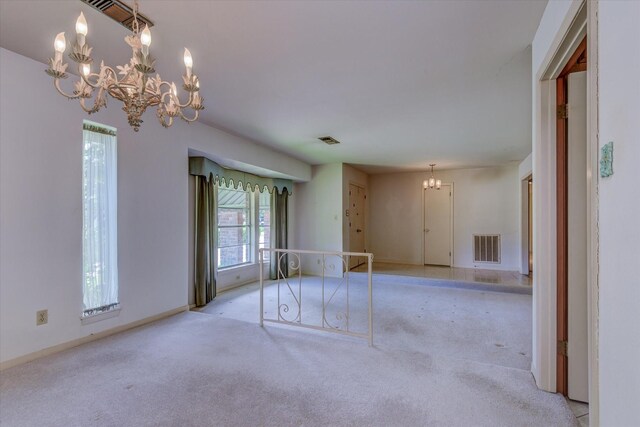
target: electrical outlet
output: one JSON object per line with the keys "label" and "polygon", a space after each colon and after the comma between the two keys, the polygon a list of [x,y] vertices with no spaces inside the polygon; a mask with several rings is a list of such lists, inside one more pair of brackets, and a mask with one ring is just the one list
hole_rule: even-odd
{"label": "electrical outlet", "polygon": [[46,310],[43,310],[37,311],[36,316],[36,324],[37,326],[47,324],[48,322],[48,310],[44,309]]}

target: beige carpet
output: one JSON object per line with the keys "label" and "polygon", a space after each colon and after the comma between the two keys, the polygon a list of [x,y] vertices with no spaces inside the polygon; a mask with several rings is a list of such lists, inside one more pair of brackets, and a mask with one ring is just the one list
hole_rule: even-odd
{"label": "beige carpet", "polygon": [[531,295],[517,294],[412,283],[399,279],[375,278],[376,346],[370,349],[365,341],[319,332],[274,326],[258,327],[256,286],[223,294],[203,312],[184,313],[165,320],[4,371],[0,375],[0,424],[8,426],[467,426],[576,426],[576,421],[562,396],[538,391],[529,372],[531,331]]}

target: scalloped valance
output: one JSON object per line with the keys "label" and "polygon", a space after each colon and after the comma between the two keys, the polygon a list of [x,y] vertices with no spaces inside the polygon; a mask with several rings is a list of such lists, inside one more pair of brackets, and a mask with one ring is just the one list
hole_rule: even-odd
{"label": "scalloped valance", "polygon": [[271,194],[275,188],[277,193],[281,194],[286,190],[291,196],[293,188],[293,181],[288,179],[270,178],[258,176],[250,173],[225,168],[213,161],[204,157],[189,157],[189,172],[191,175],[202,176],[209,180],[213,177],[217,182],[222,183],[227,187],[237,188],[242,188],[245,190],[258,190],[262,192],[266,189]]}

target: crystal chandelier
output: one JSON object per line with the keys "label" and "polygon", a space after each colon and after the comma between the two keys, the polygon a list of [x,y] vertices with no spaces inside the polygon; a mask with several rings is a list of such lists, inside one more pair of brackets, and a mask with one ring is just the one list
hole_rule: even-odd
{"label": "crystal chandelier", "polygon": [[[64,32],[58,34],[54,42],[55,56],[49,60],[49,67],[45,72],[54,78],[54,84],[58,92],[69,99],[78,99],[83,110],[91,115],[106,106],[107,94],[123,103],[123,109],[127,115],[129,123],[137,133],[142,122],[141,116],[148,107],[157,106],[156,115],[164,128],[171,126],[174,118],[178,116],[188,122],[197,121],[200,110],[204,109],[203,100],[199,94],[199,79],[193,72],[193,61],[189,50],[185,48],[184,55],[185,72],[182,87],[188,94],[188,100],[182,104],[179,99],[175,83],[162,80],[154,68],[155,61],[148,52],[151,41],[151,35],[148,25],[140,32],[137,16],[138,4],[136,0],[133,9],[132,35],[125,37],[125,42],[131,46],[133,53],[128,64],[117,66],[117,72],[102,61],[98,72],[91,72],[92,59],[91,55],[92,47],[85,41],[89,29],[82,11],[76,22],[76,41],[69,56],[78,66],[79,80],[75,83],[73,94],[67,94],[60,88],[60,80],[68,77],[66,71],[68,64],[63,62],[63,54],[66,48]],[[188,108],[194,111],[190,118],[183,111]],[[89,107],[85,104],[93,98],[93,106]]]}
{"label": "crystal chandelier", "polygon": [[431,176],[428,180],[424,180],[423,183],[423,188],[425,189],[429,188],[431,189],[435,188],[438,190],[442,189],[441,188],[441,180],[439,179],[435,180],[433,173],[433,169],[436,164],[430,164],[431,170]]}

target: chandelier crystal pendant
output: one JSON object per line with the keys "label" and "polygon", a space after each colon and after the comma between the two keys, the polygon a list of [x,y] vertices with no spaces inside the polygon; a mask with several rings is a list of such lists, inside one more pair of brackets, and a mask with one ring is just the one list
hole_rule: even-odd
{"label": "chandelier crystal pendant", "polygon": [[[76,41],[69,56],[78,66],[79,79],[75,84],[72,94],[65,93],[60,86],[60,80],[68,78],[67,70],[68,64],[63,62],[63,54],[67,48],[64,32],[58,34],[54,41],[55,56],[49,59],[49,68],[45,70],[54,80],[55,89],[68,99],[77,99],[85,112],[92,114],[106,106],[107,94],[123,103],[123,109],[127,115],[129,123],[137,133],[143,121],[141,117],[148,107],[157,106],[157,117],[164,128],[171,127],[176,116],[188,122],[197,121],[204,100],[199,94],[199,79],[193,71],[193,60],[190,51],[185,47],[184,56],[185,71],[182,88],[188,93],[188,100],[183,103],[179,101],[176,84],[162,80],[159,74],[155,73],[155,61],[149,52],[151,41],[151,32],[147,26],[140,32],[137,16],[138,4],[136,0],[133,9],[132,35],[125,37],[125,41],[132,49],[132,56],[128,64],[117,66],[117,72],[102,61],[98,72],[91,72],[92,59],[91,55],[92,47],[85,41],[89,29],[82,11],[76,22]],[[185,115],[183,111],[188,108],[194,111],[191,116]],[[85,104],[94,97],[93,106],[89,107]]]}
{"label": "chandelier crystal pendant", "polygon": [[431,176],[427,181],[426,178],[423,182],[423,188],[426,189],[431,189],[436,188],[434,189],[440,190],[441,189],[441,185],[442,183],[440,179],[435,179],[434,176],[433,172],[434,166],[437,164],[430,164],[431,170]]}

